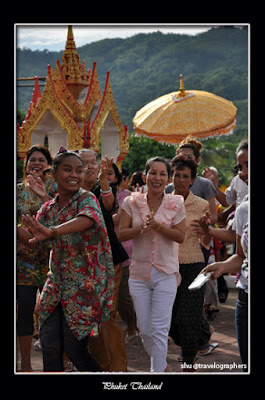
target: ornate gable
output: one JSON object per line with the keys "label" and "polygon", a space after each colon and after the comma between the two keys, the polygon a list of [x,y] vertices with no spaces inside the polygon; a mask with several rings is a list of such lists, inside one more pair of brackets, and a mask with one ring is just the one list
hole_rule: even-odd
{"label": "ornate gable", "polygon": [[129,135],[127,126],[122,125],[115,103],[110,82],[110,75],[108,71],[103,96],[100,89],[96,65],[94,61],[92,70],[85,71],[85,63],[80,64],[80,58],[76,49],[71,25],[69,26],[65,51],[62,57],[62,64],[57,60],[55,69],[48,66],[46,82],[42,95],[40,91],[37,76],[35,80],[35,84],[31,103],[22,125],[17,127],[17,151],[19,156],[24,158],[29,148],[34,144],[43,142],[44,135],[48,135],[49,148],[53,156],[61,144],[71,150],[92,147],[96,152],[100,151],[99,140],[100,135],[102,147],[110,157],[114,157],[119,167],[128,153],[129,145]]}
{"label": "ornate gable", "polygon": [[91,145],[94,147],[98,146],[99,134],[103,127],[106,119],[110,113],[119,134],[120,141],[119,145],[121,150],[125,151],[129,149],[128,138],[129,140],[128,128],[126,125],[125,128],[122,124],[116,107],[110,82],[110,73],[108,70],[107,74],[104,92],[98,111],[94,120],[93,120],[90,133],[91,133],[91,138],[93,138],[93,142]]}

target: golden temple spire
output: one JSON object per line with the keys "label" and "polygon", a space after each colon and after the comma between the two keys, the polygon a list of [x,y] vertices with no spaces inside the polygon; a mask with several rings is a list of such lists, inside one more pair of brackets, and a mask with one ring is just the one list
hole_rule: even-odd
{"label": "golden temple spire", "polygon": [[66,44],[65,51],[68,50],[73,50],[71,51],[77,53],[76,47],[73,34],[72,25],[69,25],[68,28],[67,40]]}
{"label": "golden temple spire", "polygon": [[65,50],[62,57],[62,63],[67,65],[69,67],[73,67],[71,68],[75,69],[79,67],[80,59],[79,55],[78,55],[74,39],[72,27],[70,24],[68,27],[67,41],[66,42]]}
{"label": "golden temple spire", "polygon": [[68,28],[68,34],[67,39],[70,40],[74,40],[73,32],[72,27],[72,25],[69,25]]}
{"label": "golden temple spire", "polygon": [[86,65],[84,61],[82,65],[80,62],[80,57],[77,51],[73,33],[72,25],[69,25],[68,28],[67,39],[66,43],[65,50],[62,57],[62,70],[65,76],[66,81],[67,85],[71,91],[75,98],[77,98],[80,92],[84,86],[88,86],[88,77],[86,73]]}

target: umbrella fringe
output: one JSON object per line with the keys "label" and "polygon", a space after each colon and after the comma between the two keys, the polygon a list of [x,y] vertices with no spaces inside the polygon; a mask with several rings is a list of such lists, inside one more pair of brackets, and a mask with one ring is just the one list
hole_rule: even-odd
{"label": "umbrella fringe", "polygon": [[[230,125],[224,128],[219,128],[210,133],[208,131],[205,135],[205,133],[197,133],[191,134],[192,137],[197,138],[200,140],[204,140],[209,139],[216,136],[227,136],[233,134],[236,124],[236,118]],[[174,136],[174,142],[167,141],[165,140],[161,140],[161,136],[159,135],[152,134],[152,135],[146,133],[138,128],[134,127],[135,131],[135,136],[138,137],[143,136],[156,141],[162,144],[170,145],[174,145],[176,146],[187,136],[185,135],[172,135],[173,138]]]}
{"label": "umbrella fringe", "polygon": [[[140,134],[135,131],[135,137],[145,137],[149,139],[152,139],[158,142],[155,138],[147,136],[147,135],[140,133],[142,134]],[[159,143],[167,146],[175,146],[175,147],[179,144],[177,143],[171,143],[163,141],[159,141]]]}

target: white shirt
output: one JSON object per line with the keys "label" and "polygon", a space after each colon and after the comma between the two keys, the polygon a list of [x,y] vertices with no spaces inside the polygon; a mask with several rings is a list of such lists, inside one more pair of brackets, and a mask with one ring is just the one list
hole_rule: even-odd
{"label": "white shirt", "polygon": [[227,204],[232,205],[235,201],[237,207],[242,203],[243,199],[248,193],[248,186],[238,175],[233,178],[229,187],[225,190],[226,200]]}

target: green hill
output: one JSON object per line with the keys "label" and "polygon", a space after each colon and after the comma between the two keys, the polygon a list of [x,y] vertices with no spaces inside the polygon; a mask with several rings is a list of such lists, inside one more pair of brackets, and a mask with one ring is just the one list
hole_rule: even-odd
{"label": "green hill", "polygon": [[[226,138],[221,138],[221,143],[230,143],[235,144],[230,151],[233,158],[236,145],[243,136],[247,136],[248,128],[248,27],[239,29],[231,26],[212,28],[212,29],[204,33],[194,36],[174,34],[163,34],[159,32],[148,34],[139,34],[126,39],[107,39],[82,46],[77,49],[81,59],[86,61],[87,68],[92,68],[93,61],[97,61],[97,69],[101,87],[103,91],[107,72],[110,71],[110,78],[115,100],[122,122],[129,126],[129,130],[132,134],[133,128],[132,120],[136,112],[147,103],[162,95],[179,89],[179,74],[183,74],[185,90],[201,90],[210,92],[232,101],[238,109],[237,118],[237,125],[233,135]],[[63,52],[33,51],[26,49],[17,49],[17,77],[40,76],[45,76],[47,72],[47,63],[54,67],[57,59],[61,60]],[[26,112],[31,100],[32,88],[17,88],[17,107]],[[212,139],[203,143],[207,149]]]}

